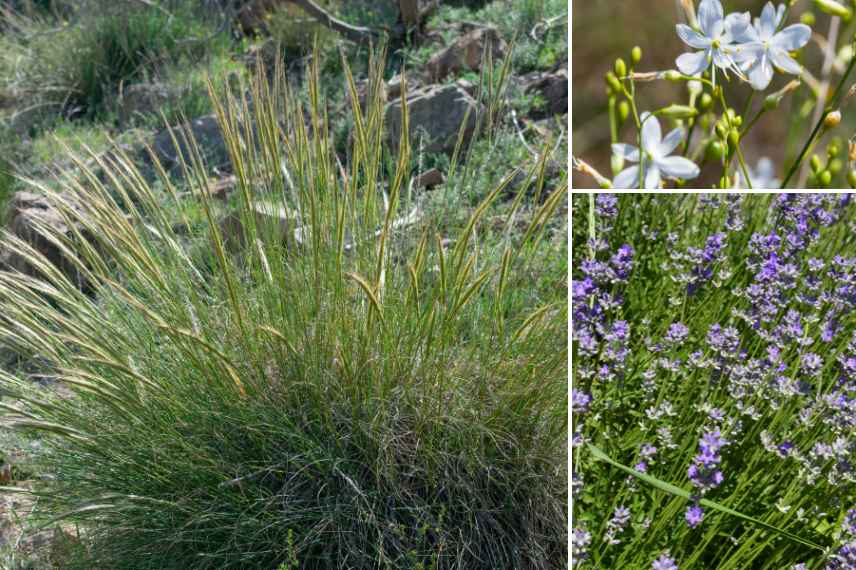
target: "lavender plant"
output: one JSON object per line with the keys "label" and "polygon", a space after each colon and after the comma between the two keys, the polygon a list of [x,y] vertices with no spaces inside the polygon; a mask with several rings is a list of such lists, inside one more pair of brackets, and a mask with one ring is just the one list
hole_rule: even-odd
{"label": "lavender plant", "polygon": [[[641,72],[642,48],[634,46],[627,60],[619,57],[605,77],[612,148],[611,176],[605,176],[579,157],[573,157],[574,168],[591,176],[601,188],[658,189],[670,183],[679,188],[695,181],[705,171],[718,177],[717,188],[784,188],[793,182],[798,187],[856,187],[856,146],[851,141],[845,158],[843,139],[835,133],[841,122],[841,110],[856,90],[856,83],[849,85],[856,49],[856,27],[850,0],[815,0],[800,14],[800,22],[792,22],[798,0],[776,5],[768,1],[759,14],[736,12],[726,13],[721,0],[701,0],[696,10],[695,0],[678,0],[685,23],[676,23],[675,48],[687,50],[676,57],[674,69]],[[745,141],[763,116],[777,113],[784,97],[791,97],[798,112],[790,112],[796,130],[803,133],[799,150],[776,169],[767,157],[757,157],[757,171],[751,168]],[[686,84],[686,99],[648,110],[642,109],[636,93],[641,84],[663,81]],[[801,63],[812,39],[823,53],[820,69],[809,69]],[[818,22],[815,11],[829,15],[829,30],[825,36],[810,27]],[[632,131],[632,144],[621,142],[622,130]],[[661,120],[670,123],[669,134],[661,139]],[[750,86],[749,97],[741,97],[742,85]],[[746,102],[742,112],[736,111],[737,101]],[[818,149],[828,133],[825,151]],[[776,74],[785,76],[774,84]]]}
{"label": "lavender plant", "polygon": [[837,570],[856,568],[856,270],[856,204],[849,194],[598,195],[573,195],[572,376],[573,447],[572,460],[573,531],[571,548],[574,568],[676,568]]}

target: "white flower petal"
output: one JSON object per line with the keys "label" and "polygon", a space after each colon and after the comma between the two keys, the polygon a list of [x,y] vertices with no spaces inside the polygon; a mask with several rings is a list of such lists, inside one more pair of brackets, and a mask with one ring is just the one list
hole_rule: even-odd
{"label": "white flower petal", "polygon": [[614,189],[635,189],[640,187],[639,178],[639,165],[634,165],[623,170],[616,175],[612,183]]}
{"label": "white flower petal", "polygon": [[785,14],[786,7],[785,4],[780,4],[778,7],[776,17],[775,27],[778,28],[783,21]]}
{"label": "white flower petal", "polygon": [[776,10],[772,3],[773,2],[767,2],[763,9],[758,26],[758,34],[762,41],[769,40],[774,35],[776,26]]}
{"label": "white flower petal", "polygon": [[643,151],[648,152],[656,151],[658,149],[662,139],[662,134],[660,124],[658,118],[645,111],[641,117],[642,126],[641,127],[641,147]]}
{"label": "white flower petal", "polygon": [[756,60],[748,70],[747,74],[750,83],[755,90],[765,90],[771,81],[773,74],[772,66],[769,59],[765,53],[759,60]]}
{"label": "white flower petal", "polygon": [[707,57],[708,51],[698,51],[700,52],[685,53],[680,55],[676,60],[676,65],[679,71],[684,74],[689,76],[700,74],[709,67],[709,62]]}
{"label": "white flower petal", "polygon": [[684,43],[696,49],[706,49],[711,45],[712,41],[697,32],[685,24],[677,24],[676,29],[677,33]]}
{"label": "white flower petal", "polygon": [[785,28],[774,36],[771,41],[771,44],[786,51],[791,51],[802,48],[811,39],[811,30],[806,24],[794,24]]}
{"label": "white flower petal", "polygon": [[716,37],[713,33],[716,22],[723,20],[724,12],[722,5],[719,0],[702,0],[698,9],[698,21],[703,34],[710,38]]}
{"label": "white flower petal", "polygon": [[668,156],[680,144],[683,139],[684,133],[684,128],[678,127],[669,132],[663,139],[659,147],[657,154],[662,157]]}
{"label": "white flower petal", "polygon": [[678,156],[670,156],[658,160],[657,165],[664,176],[675,178],[688,179],[696,178],[700,172],[699,167],[689,159]]}
{"label": "white flower petal", "polygon": [[613,154],[621,157],[626,160],[637,162],[640,160],[640,154],[638,148],[632,145],[621,143],[614,143],[612,147]]}
{"label": "white flower petal", "polygon": [[757,32],[751,24],[751,17],[748,11],[744,13],[731,13],[725,19],[725,35],[723,39],[727,40],[726,43],[743,43],[759,40]]}
{"label": "white flower petal", "polygon": [[769,49],[769,55],[772,62],[776,67],[787,73],[798,75],[802,73],[802,67],[798,62],[789,56],[787,52],[777,47]]}
{"label": "white flower petal", "polygon": [[733,58],[735,62],[742,65],[744,69],[748,67],[747,63],[751,64],[762,57],[766,49],[762,43],[753,41],[753,42],[742,44],[734,49]]}
{"label": "white flower petal", "polygon": [[661,177],[659,167],[653,163],[647,163],[645,170],[645,189],[658,189],[660,186]]}
{"label": "white flower petal", "polygon": [[731,69],[736,67],[735,61],[728,52],[721,50],[712,50],[713,56],[713,61],[716,66],[726,70]]}

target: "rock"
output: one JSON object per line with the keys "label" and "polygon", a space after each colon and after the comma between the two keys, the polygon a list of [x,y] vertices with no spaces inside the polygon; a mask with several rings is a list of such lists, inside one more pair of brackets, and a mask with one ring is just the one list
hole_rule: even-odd
{"label": "rock", "polygon": [[12,114],[8,121],[10,129],[18,136],[31,136],[35,127],[45,118],[44,108],[40,105],[23,109]]}
{"label": "rock", "polygon": [[171,99],[174,94],[167,86],[157,83],[138,83],[127,86],[123,89],[116,100],[116,111],[119,124],[123,126],[131,124],[135,117],[157,115],[159,109]]}
{"label": "rock", "polygon": [[[207,167],[221,169],[229,166],[230,160],[222,132],[214,114],[195,118],[190,122],[189,127]],[[174,126],[171,134],[169,129],[165,129],[156,135],[151,144],[151,149],[164,168],[168,173],[180,165],[182,157],[189,165],[192,159],[184,137],[183,127],[179,126]],[[173,144],[172,135],[174,135],[178,143],[178,148]]]}
{"label": "rock", "polygon": [[[51,262],[82,288],[85,288],[84,280],[76,268],[64,255],[61,250],[46,237],[36,225],[41,224],[47,225],[61,234],[70,236],[72,232],[59,210],[51,203],[48,197],[24,191],[14,193],[10,201],[8,218],[10,221],[8,227],[9,232],[26,242],[41,253]],[[32,276],[38,276],[39,272],[27,262],[20,253],[10,249],[0,253],[0,263],[7,268]]]}
{"label": "rock", "polygon": [[222,201],[227,201],[229,196],[237,187],[237,178],[234,174],[214,181],[210,187],[212,197]]}
{"label": "rock", "polygon": [[[364,116],[367,114],[367,103],[370,92],[370,83],[368,79],[355,80],[355,87],[361,111]],[[387,84],[381,81],[379,89],[379,95],[381,106],[385,105],[388,100],[388,95]],[[346,85],[346,94],[347,108],[350,113],[352,107],[351,103],[350,90]],[[399,97],[400,95],[400,84],[399,86]]]}
{"label": "rock", "polygon": [[[253,210],[258,235],[263,236],[271,235],[274,239],[287,246],[293,247],[300,241],[299,218],[297,213],[289,210],[278,204],[260,201],[253,204]],[[239,250],[245,243],[245,232],[240,211],[233,211],[220,220],[219,227],[223,240],[229,250],[234,252]]]}
{"label": "rock", "polygon": [[416,177],[413,182],[414,188],[427,188],[439,185],[445,182],[445,178],[440,170],[436,168],[431,168]]}
{"label": "rock", "polygon": [[566,66],[551,73],[544,73],[530,81],[524,88],[525,92],[539,95],[544,101],[544,105],[532,109],[529,116],[536,119],[558,115],[564,115],[568,113],[568,77]]}
{"label": "rock", "polygon": [[466,79],[460,78],[456,80],[455,85],[475,98],[477,91],[477,85],[471,81]]}
{"label": "rock", "polygon": [[426,70],[434,82],[440,81],[449,75],[458,73],[464,70],[472,70],[477,71],[481,69],[482,59],[486,49],[490,51],[494,62],[501,61],[505,56],[507,47],[496,28],[490,27],[479,27],[466,33],[457,39],[454,43],[430,58],[426,65]]}
{"label": "rock", "polygon": [[[413,148],[417,148],[418,140],[417,136],[422,132],[427,137],[421,150],[429,152],[451,152],[455,148],[459,131],[468,111],[465,140],[471,136],[476,124],[477,114],[482,110],[480,105],[467,93],[455,85],[445,85],[428,87],[414,91],[407,98],[410,128],[410,139]],[[389,139],[393,149],[397,149],[401,133],[401,100],[388,104],[386,111],[386,121]]]}
{"label": "rock", "polygon": [[[529,185],[523,188],[533,164],[526,164],[525,166],[516,168],[514,171],[513,177],[503,192],[506,198],[513,199],[519,192],[524,191],[533,196],[536,193],[538,172],[533,175]],[[562,166],[558,161],[548,159],[544,168],[544,183],[539,196],[539,201],[543,202],[556,188],[563,175],[567,176],[567,169]]]}

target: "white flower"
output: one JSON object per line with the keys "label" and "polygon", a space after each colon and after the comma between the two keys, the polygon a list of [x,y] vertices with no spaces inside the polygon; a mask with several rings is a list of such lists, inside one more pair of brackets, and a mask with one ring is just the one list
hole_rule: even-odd
{"label": "white flower", "polygon": [[642,125],[641,134],[642,154],[636,146],[621,143],[612,145],[612,152],[626,160],[640,163],[643,169],[640,175],[640,165],[635,165],[618,172],[613,181],[613,187],[619,189],[640,188],[640,176],[644,176],[644,189],[659,189],[662,176],[673,178],[691,179],[697,177],[699,173],[698,166],[684,157],[668,155],[680,144],[683,137],[683,129],[679,127],[673,130],[663,139],[658,118],[645,111],[641,116]]}
{"label": "white flower", "polygon": [[788,52],[803,47],[811,38],[811,30],[806,24],[794,24],[776,32],[784,17],[785,5],[780,5],[777,11],[771,2],[765,5],[760,18],[755,18],[754,25],[745,30],[748,40],[739,45],[735,57],[742,70],[746,73],[753,88],[757,90],[764,90],[769,84],[773,75],[773,66],[784,72],[799,75],[802,69],[799,63],[789,56]]}
{"label": "white flower", "polygon": [[[750,182],[753,189],[778,189],[781,183],[780,179],[775,177],[775,170],[772,160],[766,157],[762,157],[758,162],[755,171],[751,167],[747,167]],[[743,189],[745,184],[743,179],[742,172],[738,171],[735,184],[733,189]]]}
{"label": "white flower", "polygon": [[701,33],[684,24],[677,24],[676,29],[679,36],[687,45],[700,51],[683,54],[677,58],[676,64],[681,73],[688,75],[700,74],[710,66],[711,62],[724,70],[731,69],[737,73],[742,74],[733,57],[735,50],[735,42],[749,41],[745,31],[752,26],[748,13],[740,14],[736,13],[725,16],[720,0],[701,0],[698,12],[698,22]]}

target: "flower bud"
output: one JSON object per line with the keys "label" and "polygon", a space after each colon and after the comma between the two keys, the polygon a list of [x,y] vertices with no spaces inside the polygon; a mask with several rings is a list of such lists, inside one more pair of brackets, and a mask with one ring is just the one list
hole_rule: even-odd
{"label": "flower bud", "polygon": [[725,154],[725,149],[722,142],[717,140],[712,140],[707,146],[706,151],[706,155],[709,160],[716,162],[720,162]]}
{"label": "flower bud", "polygon": [[816,20],[815,16],[813,12],[808,11],[803,13],[800,18],[800,22],[811,27],[815,25]]}
{"label": "flower bud", "polygon": [[851,140],[848,144],[848,162],[852,162],[856,161],[856,142]]}
{"label": "flower bud", "polygon": [[627,73],[626,64],[622,58],[617,58],[614,65],[614,71],[616,76],[620,78],[625,77]]}
{"label": "flower bud", "polygon": [[827,154],[829,158],[833,158],[839,155],[840,153],[842,141],[839,137],[833,137],[830,141],[827,146]]}
{"label": "flower bud", "polygon": [[822,167],[820,158],[815,154],[813,154],[810,160],[810,165],[812,170],[816,175],[820,171]]}
{"label": "flower bud", "polygon": [[622,88],[621,84],[615,74],[611,71],[605,75],[606,81],[608,86],[613,89],[614,92],[618,93],[622,93]]}
{"label": "flower bud", "polygon": [[630,106],[626,100],[622,100],[618,105],[618,114],[619,120],[622,124],[628,118],[630,111]]}
{"label": "flower bud", "polygon": [[850,188],[856,188],[856,171],[852,170],[848,170],[847,178]]}
{"label": "flower bud", "polygon": [[624,165],[624,160],[622,156],[615,154],[613,154],[611,158],[611,167],[614,175],[616,175],[623,169]]}
{"label": "flower bud", "polygon": [[840,158],[835,158],[830,161],[828,167],[828,171],[832,173],[832,175],[837,175],[843,168],[843,163]]}
{"label": "flower bud", "polygon": [[699,99],[698,106],[701,111],[706,111],[712,107],[713,101],[712,97],[707,93],[703,93]]}
{"label": "flower bud", "polygon": [[641,60],[642,56],[642,49],[638,46],[634,46],[631,51],[631,60],[634,65],[638,64]]}
{"label": "flower bud", "polygon": [[680,81],[683,77],[681,73],[675,70],[668,70],[662,73],[662,78],[669,81]]}
{"label": "flower bud", "polygon": [[736,116],[736,113],[733,108],[728,108],[726,111],[725,115],[727,119],[729,124],[733,124],[734,121]]}
{"label": "flower bud", "polygon": [[835,127],[839,125],[841,121],[841,111],[836,110],[827,114],[823,121],[824,127],[829,129]]}
{"label": "flower bud", "polygon": [[722,95],[722,87],[718,84],[713,90],[713,97],[718,98]]}
{"label": "flower bud", "polygon": [[814,5],[823,12],[831,15],[838,16],[845,20],[849,20],[852,15],[851,10],[835,0],[814,0]]}
{"label": "flower bud", "polygon": [[698,114],[698,110],[692,107],[685,105],[672,104],[658,111],[658,114],[674,119],[681,119],[694,117]]}
{"label": "flower bud", "polygon": [[825,188],[831,186],[832,177],[832,173],[828,170],[824,170],[818,177],[818,181],[821,186]]}
{"label": "flower bud", "polygon": [[739,146],[740,138],[739,131],[736,129],[732,129],[728,134],[728,146],[729,154],[733,154]]}
{"label": "flower bud", "polygon": [[764,109],[769,111],[778,108],[779,103],[786,94],[796,89],[800,86],[800,80],[792,80],[781,89],[778,91],[766,97],[764,101]]}
{"label": "flower bud", "polygon": [[728,134],[726,128],[723,124],[722,122],[718,122],[715,127],[715,131],[717,135],[720,139],[725,140]]}

